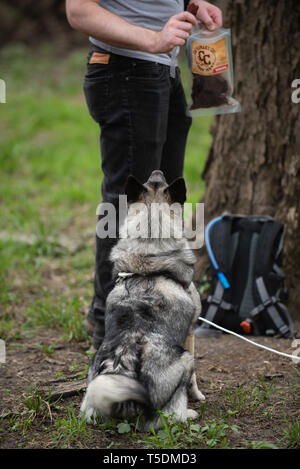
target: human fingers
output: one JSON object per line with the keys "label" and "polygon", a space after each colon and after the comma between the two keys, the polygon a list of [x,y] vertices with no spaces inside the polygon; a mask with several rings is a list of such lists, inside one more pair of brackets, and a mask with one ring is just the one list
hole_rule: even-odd
{"label": "human fingers", "polygon": [[202,5],[201,3],[198,8],[197,14],[197,18],[200,19],[207,29],[211,30],[211,31],[216,29],[222,26],[222,13],[220,9],[204,1]]}

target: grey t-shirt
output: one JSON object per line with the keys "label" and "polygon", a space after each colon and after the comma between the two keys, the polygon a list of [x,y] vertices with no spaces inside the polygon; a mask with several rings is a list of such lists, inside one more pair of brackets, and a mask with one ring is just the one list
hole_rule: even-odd
{"label": "grey t-shirt", "polygon": [[[154,30],[161,30],[169,19],[170,17],[183,11],[184,9],[184,0],[101,0],[99,3],[102,7],[129,22],[138,26],[145,27]],[[145,52],[115,47],[102,42],[90,36],[90,41],[97,46],[110,52],[125,56],[138,58],[165,64],[171,65],[171,53],[159,54],[152,54]]]}

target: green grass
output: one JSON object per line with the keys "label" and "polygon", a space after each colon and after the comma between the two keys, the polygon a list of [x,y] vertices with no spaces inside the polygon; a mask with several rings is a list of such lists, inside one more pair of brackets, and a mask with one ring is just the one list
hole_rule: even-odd
{"label": "green grass", "polygon": [[43,385],[39,388],[33,385],[28,385],[24,391],[18,390],[20,395],[23,406],[23,410],[20,411],[15,409],[6,413],[2,413],[0,417],[0,424],[5,422],[11,431],[20,431],[25,438],[28,431],[36,419],[41,421],[47,420],[52,421],[52,408],[57,408],[58,398],[55,402],[52,398],[50,388],[44,389]]}
{"label": "green grass", "polygon": [[0,57],[0,72],[7,84],[7,103],[0,106],[1,150],[1,170],[0,181],[2,202],[0,229],[39,234],[41,230],[48,235],[57,235],[68,223],[72,224],[74,220],[74,209],[85,208],[92,221],[99,196],[99,189],[101,180],[98,144],[98,128],[89,116],[85,104],[82,89],[82,81],[85,59],[83,51],[73,53],[58,63],[53,51],[42,50],[33,55],[25,48],[17,48],[3,51]]}
{"label": "green grass", "polygon": [[220,448],[224,449],[228,447],[227,440],[227,436],[230,431],[238,431],[237,426],[229,425],[222,420],[216,420],[216,419],[209,421],[204,425],[200,425],[188,420],[185,424],[177,421],[174,415],[167,415],[160,411],[163,427],[163,428],[157,431],[152,430],[151,434],[145,436],[143,440],[138,441],[143,444],[145,448],[158,449],[167,448],[165,449],[200,448],[213,449]]}
{"label": "green grass", "polygon": [[[151,429],[146,433],[137,431],[138,423],[142,416],[137,417],[136,422],[121,421],[117,419],[109,419],[103,423],[96,420],[93,428],[95,432],[100,432],[108,437],[112,441],[108,447],[109,448],[116,445],[114,438],[121,435],[128,440],[135,441],[142,449],[187,449],[198,448],[215,449],[220,448],[224,449],[229,447],[228,439],[232,433],[238,433],[239,429],[237,425],[230,423],[227,415],[210,419],[206,419],[201,425],[189,419],[184,423],[177,420],[175,414],[167,414],[161,411],[158,411],[163,426],[158,430]],[[81,416],[77,417],[77,425],[81,426]],[[201,409],[202,417],[204,417],[205,410]],[[92,428],[88,425],[87,428]]]}
{"label": "green grass", "polygon": [[231,388],[226,391],[226,396],[228,404],[228,408],[227,412],[233,414],[249,414],[253,413],[263,404],[270,399],[273,394],[277,392],[277,390],[275,387],[275,382],[265,383],[264,376],[261,376],[258,383],[252,383],[248,389],[244,385],[240,385],[235,389]]}
{"label": "green grass", "polygon": [[81,300],[76,296],[72,298],[64,298],[62,295],[58,298],[53,297],[50,293],[44,292],[43,298],[36,301],[35,304],[27,309],[24,314],[27,319],[27,326],[41,326],[54,329],[61,329],[64,333],[63,339],[67,340],[71,340],[73,339],[78,341],[87,339],[87,333],[82,326],[83,316],[81,313]]}
{"label": "green grass", "polygon": [[258,442],[253,441],[249,444],[245,445],[246,448],[251,449],[257,450],[260,449],[270,450],[271,449],[278,449],[278,447],[274,444],[267,442],[262,441]]}
{"label": "green grass", "polygon": [[85,419],[82,417],[77,417],[74,409],[72,405],[66,408],[67,412],[66,418],[58,420],[55,423],[56,430],[54,434],[54,441],[56,442],[56,446],[61,448],[78,447],[82,447],[88,440],[92,438],[92,429],[86,423]]}
{"label": "green grass", "polygon": [[285,418],[285,427],[283,431],[283,436],[280,443],[281,443],[282,447],[289,448],[300,448],[300,413],[298,409],[298,417],[296,417],[288,421],[286,417]]}

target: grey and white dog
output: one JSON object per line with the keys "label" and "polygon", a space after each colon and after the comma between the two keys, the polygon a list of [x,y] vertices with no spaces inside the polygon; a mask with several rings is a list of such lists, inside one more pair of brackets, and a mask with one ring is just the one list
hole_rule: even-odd
{"label": "grey and white dog", "polygon": [[[188,395],[197,400],[205,400],[203,394],[198,390],[194,371],[193,340],[193,325],[202,310],[199,295],[192,281],[194,272],[195,257],[182,233],[182,210],[170,210],[170,206],[182,207],[186,197],[186,190],[183,178],[178,178],[168,186],[162,171],[153,171],[147,182],[142,184],[132,176],[128,177],[126,189],[128,208],[126,221],[120,231],[120,239],[112,251],[111,255],[117,280],[113,289],[107,297],[105,321],[105,338],[94,357],[89,370],[87,390],[81,406],[81,411],[90,424],[97,415],[102,419],[109,417],[134,419],[143,414],[139,421],[138,429],[146,431],[152,427],[157,429],[162,425],[157,410],[174,415],[181,421],[197,417],[197,412],[187,407]],[[160,209],[160,216],[150,216],[153,206]],[[139,236],[131,236],[132,227],[139,225]],[[154,230],[158,236],[148,236]]]}

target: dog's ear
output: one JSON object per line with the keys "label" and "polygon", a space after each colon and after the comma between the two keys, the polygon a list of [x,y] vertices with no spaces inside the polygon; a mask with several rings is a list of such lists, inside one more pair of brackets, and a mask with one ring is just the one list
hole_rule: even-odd
{"label": "dog's ear", "polygon": [[180,177],[176,179],[164,190],[168,191],[171,197],[172,202],[178,202],[183,205],[186,200],[186,187],[184,179]]}
{"label": "dog's ear", "polygon": [[127,179],[126,185],[125,188],[125,193],[127,196],[127,202],[136,202],[139,198],[141,194],[142,193],[147,191],[146,187],[137,179],[132,175],[129,175]]}

